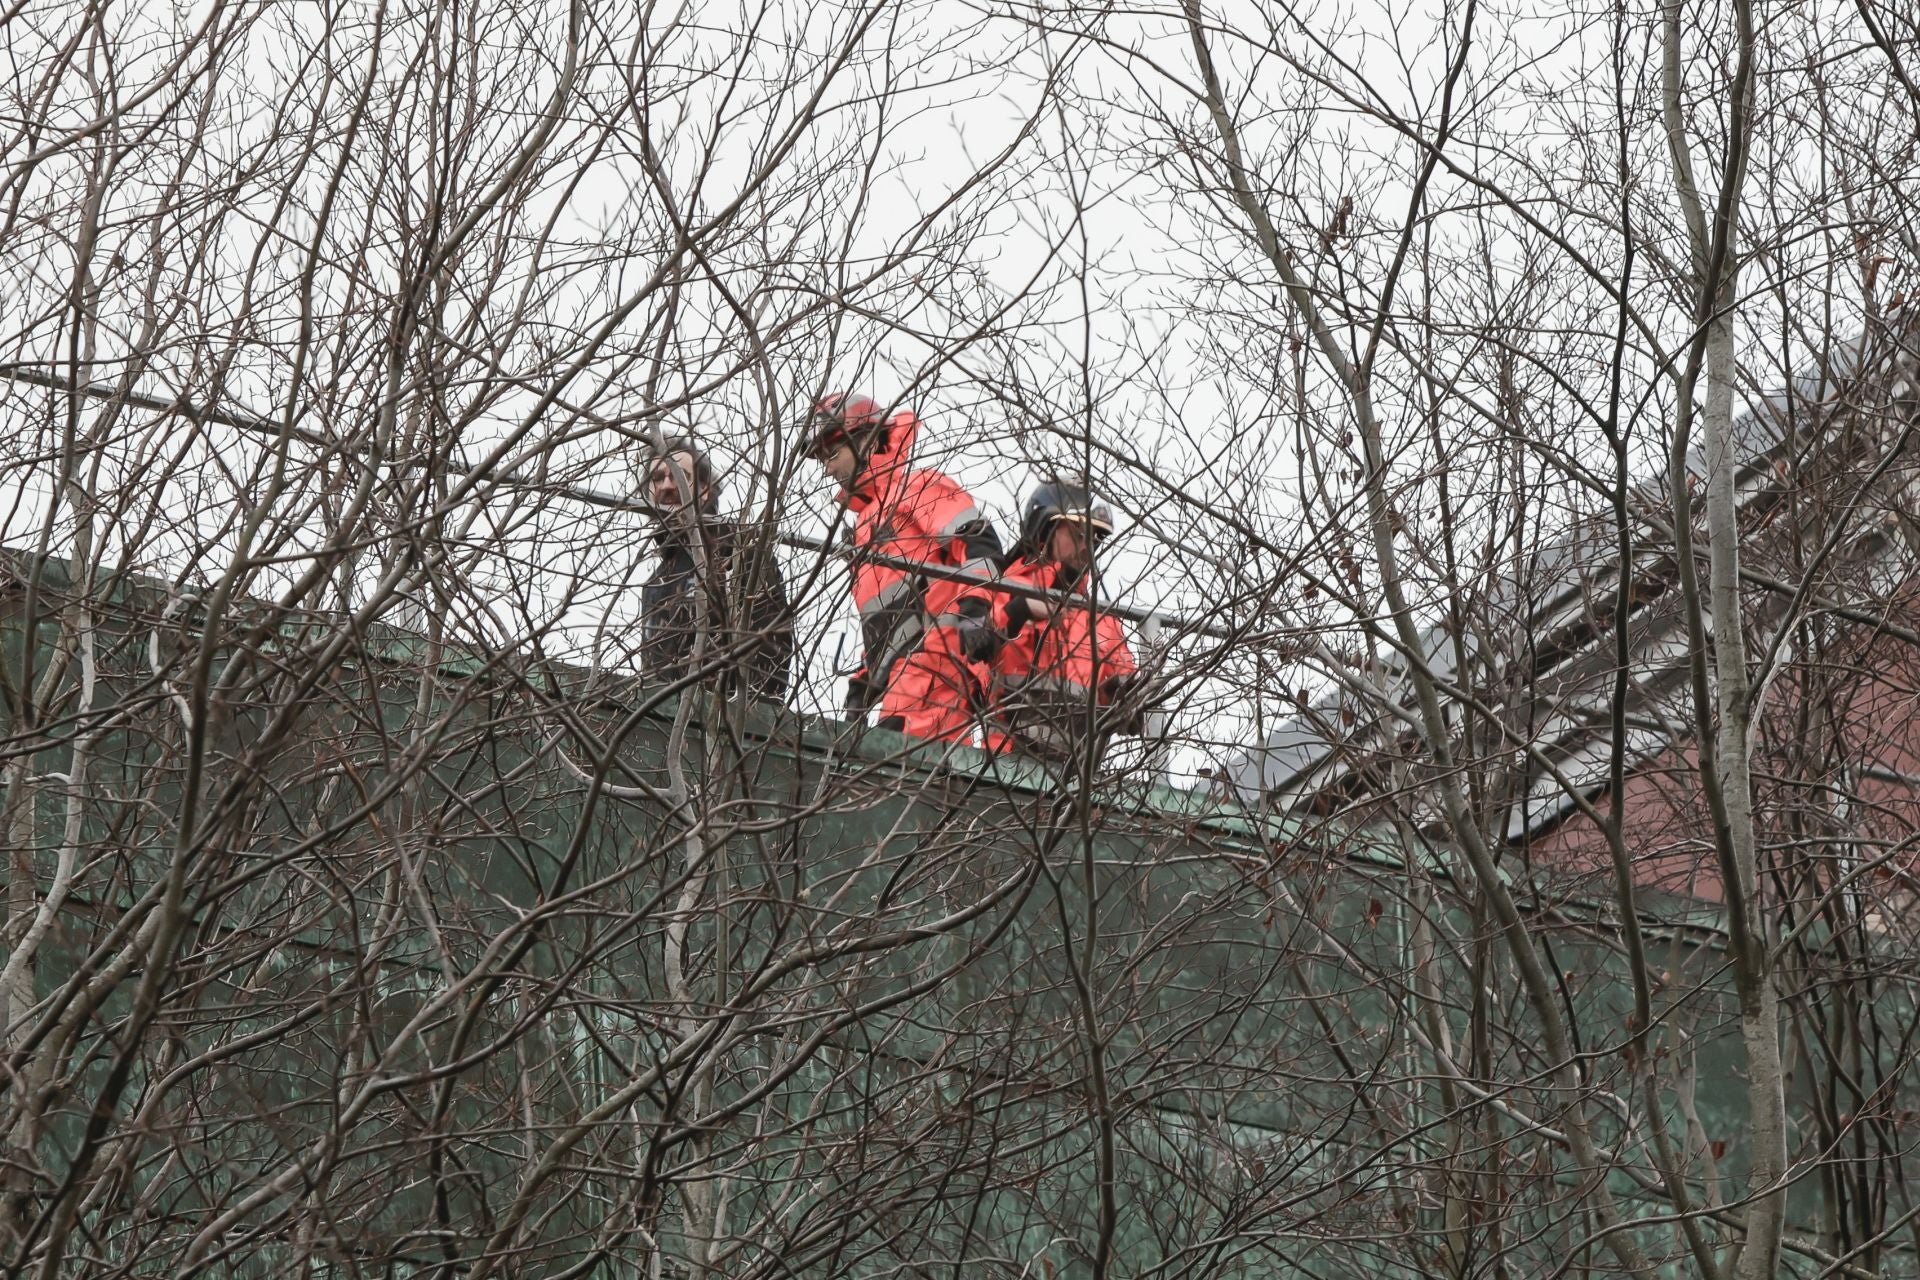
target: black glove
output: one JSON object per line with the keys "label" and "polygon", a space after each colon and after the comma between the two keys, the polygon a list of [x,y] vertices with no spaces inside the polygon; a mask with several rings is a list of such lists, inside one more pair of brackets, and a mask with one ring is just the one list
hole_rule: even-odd
{"label": "black glove", "polygon": [[1135,736],[1146,731],[1145,714],[1163,692],[1143,671],[1138,670],[1103,679],[1099,687],[1114,719],[1113,732]]}
{"label": "black glove", "polygon": [[862,719],[866,712],[878,703],[882,691],[873,685],[866,670],[862,669],[848,678],[846,706],[849,718]]}

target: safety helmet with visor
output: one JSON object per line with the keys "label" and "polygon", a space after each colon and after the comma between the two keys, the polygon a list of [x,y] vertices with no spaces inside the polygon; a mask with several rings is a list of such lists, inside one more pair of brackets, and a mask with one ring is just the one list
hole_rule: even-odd
{"label": "safety helmet with visor", "polygon": [[876,449],[885,449],[887,440],[885,413],[881,405],[869,397],[849,392],[833,392],[819,398],[814,404],[808,417],[804,438],[804,450],[808,456],[821,460],[836,447],[845,444],[863,458]]}
{"label": "safety helmet with visor", "polygon": [[1085,484],[1054,478],[1039,484],[1029,494],[1023,511],[1021,550],[1030,555],[1038,555],[1045,551],[1055,526],[1063,521],[1073,521],[1081,525],[1090,542],[1096,544],[1115,529],[1109,506],[1094,496]]}

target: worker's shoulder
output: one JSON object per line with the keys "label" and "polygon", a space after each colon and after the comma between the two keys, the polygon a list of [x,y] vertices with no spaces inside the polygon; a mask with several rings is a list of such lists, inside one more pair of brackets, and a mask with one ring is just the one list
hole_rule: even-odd
{"label": "worker's shoulder", "polygon": [[1039,584],[1049,572],[1049,566],[1034,557],[1030,551],[1023,553],[1019,548],[1004,561],[998,575],[1007,579]]}
{"label": "worker's shoulder", "polygon": [[957,498],[971,504],[972,498],[962,484],[944,472],[932,467],[916,467],[906,472],[902,478],[899,493],[903,501],[918,503]]}

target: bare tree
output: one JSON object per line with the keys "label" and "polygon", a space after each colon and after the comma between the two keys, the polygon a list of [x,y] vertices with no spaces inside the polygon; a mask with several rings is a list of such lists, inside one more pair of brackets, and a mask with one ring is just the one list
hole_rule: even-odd
{"label": "bare tree", "polygon": [[[38,11],[9,19],[0,470],[4,496],[5,1242],[8,1272],[768,1275],[1896,1275],[1917,1270],[1907,1139],[1915,1109],[1913,611],[1915,28],[1886,5],[1770,12],[1709,4],[1515,12],[1477,2],[1438,16],[1186,2],[1164,11],[994,4],[607,11],[581,5]],[[930,446],[1004,496],[1036,469],[1080,472],[1127,517],[1095,586],[1163,630],[1134,636],[1172,738],[1049,763],[906,739],[830,718],[847,566],[792,426],[819,392],[851,386],[928,413]],[[732,545],[671,679],[646,666],[636,605],[657,526],[637,481],[681,435],[722,464]],[[794,708],[736,697],[756,562],[787,574],[802,648]]]}
{"label": "bare tree", "polygon": [[[1830,789],[1821,829],[1866,839],[1867,812],[1904,813],[1904,754],[1874,728],[1908,665],[1910,546],[1887,533],[1905,491],[1915,343],[1887,289],[1911,264],[1912,145],[1901,57],[1887,14],[1863,5],[1838,24],[1709,5],[1519,17],[1469,4],[1433,27],[1283,5],[1218,12],[1190,3],[1174,14],[1008,9],[1009,18],[1075,34],[1144,87],[1130,98],[1086,77],[1082,110],[1134,115],[1111,160],[1139,163],[1146,195],[1187,213],[1195,300],[1168,323],[1237,338],[1221,347],[1214,459],[1258,468],[1284,422],[1299,441],[1290,518],[1216,498],[1215,460],[1177,471],[1139,458],[1134,473],[1207,558],[1182,561],[1243,624],[1219,697],[1298,699],[1300,709],[1236,770],[1244,789],[1302,818],[1338,812],[1343,830],[1390,829],[1409,858],[1398,959],[1375,979],[1400,995],[1410,1042],[1404,1084],[1440,1128],[1433,1201],[1409,1183],[1401,1211],[1433,1208],[1427,1269],[1452,1274],[1597,1265],[1648,1275],[1676,1245],[1700,1275],[1774,1275],[1790,1264],[1824,1274],[1912,1265],[1890,1243],[1911,1221],[1890,1207],[1903,1159],[1884,1148],[1868,1188],[1843,1150],[1863,1112],[1797,1096],[1797,1080],[1837,1072],[1866,1111],[1903,1093],[1910,1055],[1880,1020],[1911,1026],[1904,943],[1854,865],[1808,829],[1805,786]],[[1719,1087],[1712,1134],[1701,1119],[1697,1066],[1730,1015],[1740,1028],[1738,1105]],[[1828,998],[1840,970],[1881,980],[1867,1045],[1838,1029]],[[1677,951],[1670,931],[1705,923],[1665,905],[1682,872],[1691,896],[1714,903],[1708,952]],[[1828,644],[1882,654],[1837,693]],[[1687,797],[1656,802],[1651,782],[1672,774]],[[1857,907],[1845,944],[1812,943]],[[1544,1145],[1515,1179],[1512,1143]],[[1805,751],[1835,738],[1814,783]],[[1566,950],[1610,952],[1567,971]],[[1890,888],[1901,854],[1875,861]],[[1434,1150],[1409,1130],[1399,1150]]]}
{"label": "bare tree", "polygon": [[[1049,281],[1044,251],[1022,287],[983,289],[980,232],[1023,188],[1019,156],[1047,93],[1027,94],[966,167],[916,163],[913,121],[954,92],[990,92],[1029,51],[938,34],[910,7],[606,13],[559,3],[488,12],[438,4],[363,11],[215,8],[187,19],[93,6],[7,25],[16,71],[5,199],[8,565],[7,1260],[13,1271],[274,1268],[592,1269],[619,1258],[657,1274],[764,1266],[787,1233],[813,1238],[760,1155],[825,1169],[799,1114],[775,1125],[799,1074],[835,1072],[846,1032],[886,1005],[861,957],[927,948],[993,910],[1013,890],[989,878],[974,899],[836,908],[876,871],[796,857],[795,834],[839,797],[800,777],[769,797],[762,775],[807,743],[802,728],[707,687],[704,675],[738,658],[715,644],[670,684],[637,681],[634,600],[653,525],[633,483],[673,428],[693,433],[725,460],[755,558],[783,553],[771,533],[798,488],[788,422],[822,381],[889,367],[925,389],[962,355],[991,364]],[[818,555],[787,567],[818,598],[840,579]],[[852,1191],[807,1209],[831,1220],[870,1212]]]}

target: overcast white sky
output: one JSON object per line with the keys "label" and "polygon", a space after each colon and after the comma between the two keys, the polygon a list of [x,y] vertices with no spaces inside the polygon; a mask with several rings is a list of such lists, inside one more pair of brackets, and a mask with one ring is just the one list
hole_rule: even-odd
{"label": "overcast white sky", "polygon": [[[1306,544],[1332,516],[1301,506],[1301,467],[1341,472],[1352,460],[1336,429],[1305,437],[1290,416],[1289,318],[1219,191],[1196,186],[1178,145],[1206,126],[1191,98],[1192,48],[1168,15],[1107,15],[1097,43],[1071,29],[1070,13],[937,1],[885,8],[788,162],[823,185],[773,183],[713,250],[716,273],[735,293],[693,288],[676,314],[669,393],[743,345],[735,302],[772,324],[810,292],[844,298],[838,331],[791,342],[673,416],[722,452],[739,445],[732,504],[758,507],[778,482],[788,532],[823,535],[834,513],[823,478],[772,445],[817,390],[847,387],[915,406],[925,419],[919,457],[965,481],[1011,541],[1034,460],[1069,461],[1077,433],[1125,519],[1109,582],[1139,606],[1205,612],[1232,580],[1213,552],[1235,542],[1206,508],[1243,512],[1272,546]],[[166,130],[116,135],[129,157],[110,182],[95,355],[109,373],[144,322],[140,286],[155,237],[175,246],[157,302],[163,353],[145,382],[159,393],[200,384],[223,357],[230,406],[284,410],[306,240],[339,161],[338,232],[312,286],[328,306],[321,343],[304,369],[338,397],[303,409],[308,425],[338,429],[378,396],[384,306],[440,169],[447,122],[423,110],[435,18],[479,24],[465,85],[483,107],[460,196],[470,199],[498,176],[489,163],[535,128],[556,71],[564,4],[502,9],[393,8],[371,122],[348,144],[342,136],[374,10],[340,9],[329,42],[321,8],[270,6],[211,82],[168,65],[179,36],[217,13],[211,6],[117,10],[131,120],[164,119]],[[1564,387],[1589,391],[1606,299],[1554,254],[1577,248],[1605,273],[1619,269],[1620,236],[1606,224],[1607,140],[1614,10],[1479,6],[1451,153],[1514,200],[1511,208],[1443,172],[1428,197],[1447,212],[1420,241],[1398,306],[1459,352],[1452,396],[1491,404],[1497,393],[1471,335],[1446,330],[1455,314],[1496,335],[1505,316],[1541,361],[1566,329]],[[521,233],[554,219],[547,255],[489,278],[484,254],[460,265],[476,284],[451,300],[447,325],[524,297],[553,333],[515,336],[514,360],[569,343],[659,263],[659,200],[637,156],[641,120],[691,220],[725,207],[769,144],[768,122],[790,117],[851,10],[705,7],[653,45],[623,41],[586,75],[585,110],[554,147],[576,157],[519,200]],[[1209,5],[1223,30],[1214,46],[1272,207],[1332,295],[1372,289],[1420,152],[1368,111],[1431,119],[1465,7],[1328,3],[1295,8]],[[498,589],[493,629],[505,637],[589,576],[601,585],[562,608],[558,633],[619,664],[648,541],[644,521],[558,506],[531,523],[499,526],[468,572]],[[172,530],[125,523],[149,572],[203,572],[253,490],[258,452],[223,432],[187,449],[162,481],[153,463],[171,450],[167,424],[130,414],[99,484],[123,492],[138,479]],[[76,249],[73,190],[95,153],[78,146],[16,176],[23,211],[1,243],[0,328],[9,361],[76,355],[61,317]],[[1781,243],[1776,272],[1797,281],[1820,256],[1834,194],[1824,152],[1784,114],[1763,145],[1753,202]],[[60,423],[44,393],[6,396],[14,452],[0,471],[1,542],[34,540]],[[1654,187],[1665,150],[1649,99],[1648,15],[1636,13],[1623,52],[1632,160]],[[819,637],[801,706],[833,709],[851,613],[838,587],[811,596],[804,626]],[[1451,464],[1473,488],[1472,433],[1431,436],[1401,385],[1397,465],[1412,478]],[[619,323],[613,389],[589,396],[595,415],[636,410],[659,311],[649,306]],[[587,435],[544,450],[600,490],[633,489],[641,455],[615,437]],[[203,206],[167,207],[168,190],[216,192],[229,181],[242,193],[211,243],[216,269],[183,266]],[[539,391],[539,374],[466,427],[460,452],[478,459]],[[580,140],[622,109],[623,68],[645,65],[671,87],[590,148]],[[1645,226],[1639,279],[1683,251],[1679,225]],[[1635,301],[1667,339],[1686,322],[1649,284]],[[11,35],[17,82],[55,46],[52,27],[39,40]],[[94,110],[78,73],[53,125],[83,123]],[[882,279],[854,288],[861,269],[911,241],[917,248]],[[1795,31],[1845,24],[1848,9],[1822,5],[1794,15]],[[1662,406],[1646,399],[1639,450],[1658,451]],[[1601,441],[1572,415],[1564,448],[1577,457]],[[327,141],[302,163],[284,143],[304,128]],[[1325,374],[1308,363],[1307,405],[1328,403]],[[1709,107],[1715,81],[1710,56],[1696,78]],[[977,184],[982,166],[1019,138],[1015,152]],[[1775,62],[1790,69],[1798,47],[1788,32]],[[988,341],[961,341],[990,316]],[[458,377],[488,368],[477,352]]]}

